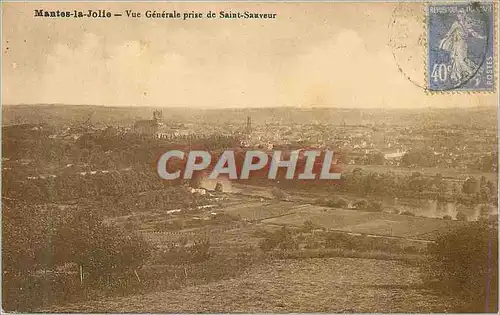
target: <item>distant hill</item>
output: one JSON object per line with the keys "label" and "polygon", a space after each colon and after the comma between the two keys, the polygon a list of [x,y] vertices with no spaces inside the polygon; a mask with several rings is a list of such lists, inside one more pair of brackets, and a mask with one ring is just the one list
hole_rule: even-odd
{"label": "distant hill", "polygon": [[[278,107],[272,108],[224,109],[174,108],[162,108],[165,121],[192,122],[198,123],[203,122],[216,125],[240,123],[244,124],[247,116],[251,116],[253,125],[280,122],[286,124],[296,124],[327,123],[340,125],[344,123],[348,125],[375,124],[410,126],[421,126],[425,124],[450,125],[461,125],[491,127],[497,127],[497,107],[440,109],[436,108],[406,109],[356,109],[334,108],[295,108]],[[4,105],[2,115],[3,125],[22,124],[37,124],[44,123],[58,126],[84,122],[90,117],[92,124],[96,126],[130,126],[137,120],[151,118],[155,107],[119,107],[84,105],[36,104],[38,105]]]}

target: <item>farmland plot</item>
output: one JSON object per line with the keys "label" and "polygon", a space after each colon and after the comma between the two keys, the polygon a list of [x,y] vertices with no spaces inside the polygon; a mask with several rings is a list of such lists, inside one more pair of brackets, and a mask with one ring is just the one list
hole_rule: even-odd
{"label": "farmland plot", "polygon": [[316,225],[327,229],[355,233],[389,236],[409,238],[416,238],[440,230],[445,230],[463,223],[455,221],[400,215],[391,214],[380,212],[367,212],[352,210],[346,210],[326,208],[310,205],[293,213],[279,217],[267,219],[263,221],[265,223],[282,225],[301,226],[308,220]]}
{"label": "farmland plot", "polygon": [[238,215],[244,220],[253,221],[276,217],[300,211],[304,206],[288,202],[269,201],[267,202],[259,202],[243,203],[236,205],[231,206],[224,208],[224,211],[230,214],[234,215]]}

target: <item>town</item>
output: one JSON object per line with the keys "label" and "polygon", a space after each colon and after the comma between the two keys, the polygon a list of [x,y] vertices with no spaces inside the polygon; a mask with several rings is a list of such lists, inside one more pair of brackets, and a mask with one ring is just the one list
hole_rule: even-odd
{"label": "town", "polygon": [[[2,138],[2,182],[4,275],[9,281],[3,290],[11,309],[37,311],[60,311],[89,310],[88,298],[120,292],[139,304],[143,296],[159,291],[185,290],[202,285],[215,286],[240,279],[246,272],[257,278],[263,276],[282,277],[274,273],[282,267],[291,272],[302,264],[317,261],[330,271],[348,263],[351,276],[359,272],[354,261],[369,269],[400,270],[388,278],[391,283],[399,283],[399,273],[438,277],[432,258],[444,232],[464,228],[487,234],[498,222],[496,127],[495,108],[449,110],[441,109],[401,110],[378,110],[269,108],[238,110],[209,110],[49,105],[4,106]],[[273,153],[278,151],[285,162],[295,152],[301,152],[300,166],[319,173],[323,166],[305,162],[308,152],[334,152],[331,172],[341,175],[336,179],[314,180],[288,174],[287,167],[272,167],[277,176],[269,176]],[[234,165],[243,165],[248,154],[257,151],[269,159],[266,168],[253,158],[247,161],[248,175],[233,179],[228,165],[228,173],[210,177],[209,164],[225,167],[228,151],[234,158]],[[166,152],[204,152],[212,160],[167,158],[164,176],[175,174],[190,160],[193,167],[189,174],[163,181],[157,161]],[[438,304],[424,302],[429,312],[459,307],[465,301],[451,294]],[[357,294],[383,294],[388,289],[363,285]],[[233,309],[217,298],[209,303],[216,310]],[[52,287],[48,297],[40,295],[33,283]],[[403,311],[418,310],[403,301],[395,308]],[[179,300],[180,306],[168,309],[174,312],[185,310],[186,300]],[[152,302],[146,310],[161,311],[164,307]],[[334,304],[324,304],[325,310],[343,311]],[[305,311],[315,306],[304,303],[295,309]],[[52,241],[33,242],[39,235]],[[265,310],[280,311],[280,307],[270,305]],[[130,311],[134,308],[123,307],[112,311]],[[91,235],[99,235],[99,246]],[[320,291],[320,295],[330,295],[332,291]],[[397,294],[408,292],[402,286]],[[207,305],[193,305],[194,310]],[[475,242],[467,238],[458,242]],[[305,271],[304,276],[317,277]],[[280,289],[271,285],[268,290]]]}
{"label": "town", "polygon": [[150,313],[155,314],[328,313],[498,313],[498,242],[498,81],[496,75],[498,42],[495,3],[450,3],[439,1],[186,2],[148,3],[38,3],[7,1],[2,4],[2,155],[1,159],[2,235],[2,311],[9,313]]}
{"label": "town", "polygon": [[[282,151],[274,151],[269,157],[268,153],[261,151],[246,151],[243,162],[240,166],[236,163],[234,151],[230,150],[226,150],[218,158],[217,162],[212,169],[208,178],[215,179],[222,174],[227,174],[230,179],[248,179],[251,171],[261,170],[268,165],[268,179],[276,179],[278,168],[282,167],[287,169],[285,179],[316,179],[317,174],[313,173],[315,165],[318,165],[317,157],[321,152],[314,150],[296,150],[292,152],[282,161]],[[207,170],[213,160],[209,152],[199,151],[191,151],[186,154],[178,150],[173,150],[165,153],[158,159],[157,166],[157,170],[160,177],[167,180],[176,179],[181,176],[181,169],[171,173],[168,170],[168,163],[171,158],[177,158],[183,160],[187,154],[187,159],[183,166],[182,173],[183,179],[191,179],[194,172]],[[333,151],[328,151],[324,153],[323,160],[319,163],[321,171],[319,175],[319,179],[340,179],[341,173],[329,173],[333,160]],[[257,159],[254,164],[255,157]]]}

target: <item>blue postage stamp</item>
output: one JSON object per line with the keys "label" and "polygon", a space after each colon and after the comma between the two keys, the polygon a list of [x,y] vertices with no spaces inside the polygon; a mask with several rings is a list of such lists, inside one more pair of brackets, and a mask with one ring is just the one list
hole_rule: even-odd
{"label": "blue postage stamp", "polygon": [[491,91],[495,90],[494,37],[494,10],[493,3],[460,3],[440,5],[429,4],[427,12],[428,34],[427,89],[433,91]]}

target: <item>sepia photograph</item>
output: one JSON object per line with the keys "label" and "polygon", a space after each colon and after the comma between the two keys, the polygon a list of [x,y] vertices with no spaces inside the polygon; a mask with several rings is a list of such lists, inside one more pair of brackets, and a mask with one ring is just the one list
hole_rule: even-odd
{"label": "sepia photograph", "polygon": [[28,2],[2,1],[1,222],[1,313],[493,313],[498,314],[498,102],[498,2],[416,1],[139,2]]}

